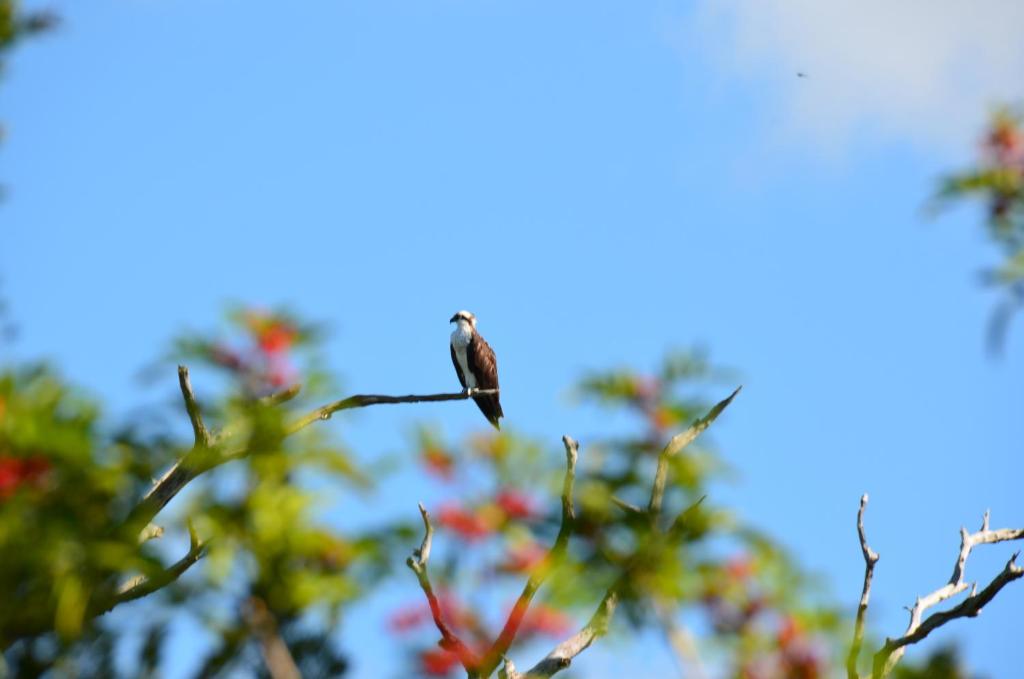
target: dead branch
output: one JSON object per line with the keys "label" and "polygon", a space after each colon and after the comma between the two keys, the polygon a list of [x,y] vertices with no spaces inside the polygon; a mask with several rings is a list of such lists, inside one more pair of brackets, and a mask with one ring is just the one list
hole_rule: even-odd
{"label": "dead branch", "polygon": [[345,410],[383,404],[396,404],[464,400],[477,395],[498,394],[499,389],[474,389],[455,393],[444,393],[424,395],[414,395],[396,396],[365,394],[354,395],[322,406],[301,417],[288,426],[286,430],[289,435],[317,421],[329,419],[334,412]]}
{"label": "dead branch", "polygon": [[[1004,569],[979,593],[976,584],[970,585],[964,580],[966,562],[974,546],[1024,539],[1024,528],[991,530],[989,526],[989,512],[985,511],[980,531],[969,533],[965,528],[961,527],[961,544],[951,577],[947,584],[922,597],[918,597],[910,611],[910,619],[907,629],[901,637],[887,639],[874,656],[871,675],[873,679],[881,679],[889,674],[902,657],[907,646],[923,640],[934,630],[952,620],[963,617],[973,617],[979,614],[984,606],[1007,584],[1024,576],[1024,568],[1016,565],[1017,552],[1009,560]],[[952,609],[936,612],[923,619],[925,612],[930,608],[970,588],[972,593]]]}
{"label": "dead branch", "polygon": [[865,572],[861,596],[856,617],[853,639],[847,661],[847,671],[848,679],[858,679],[857,662],[862,647],[865,618],[868,605],[874,568],[880,556],[869,547],[864,527],[863,517],[869,497],[866,493],[861,497],[859,510],[857,516],[857,528],[863,556],[865,563]]}
{"label": "dead branch", "polygon": [[606,634],[615,611],[624,581],[621,577],[606,593],[588,623],[574,635],[559,644],[543,659],[523,675],[523,679],[546,679],[569,667],[573,659],[581,653],[595,641]]}
{"label": "dead branch", "polygon": [[439,602],[434,592],[427,573],[433,533],[429,514],[421,502],[419,508],[424,525],[424,537],[419,549],[414,551],[412,556],[407,559],[406,564],[416,575],[420,585],[427,599],[434,623],[442,637],[439,646],[455,653],[470,677],[478,676],[479,659],[459,637],[448,626],[443,619],[443,613]]}

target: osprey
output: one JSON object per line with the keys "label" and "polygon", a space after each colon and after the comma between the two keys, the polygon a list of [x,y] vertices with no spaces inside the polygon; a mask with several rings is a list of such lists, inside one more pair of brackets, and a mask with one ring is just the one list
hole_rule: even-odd
{"label": "osprey", "polygon": [[[476,330],[476,317],[468,311],[460,311],[451,317],[450,322],[458,324],[451,335],[450,348],[452,361],[461,384],[466,391],[481,389],[499,389],[496,359],[493,350]],[[499,420],[503,415],[498,394],[480,394],[472,397],[483,414],[495,428],[500,430]]]}

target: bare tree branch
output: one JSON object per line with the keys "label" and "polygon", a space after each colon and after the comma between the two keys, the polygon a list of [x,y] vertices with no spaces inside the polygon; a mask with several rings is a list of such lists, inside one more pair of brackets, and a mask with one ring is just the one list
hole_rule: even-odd
{"label": "bare tree branch", "polygon": [[442,638],[438,645],[455,653],[470,677],[478,676],[479,659],[458,637],[443,620],[443,613],[439,602],[434,592],[427,573],[433,533],[429,514],[421,502],[419,508],[424,525],[424,538],[419,549],[414,551],[412,556],[407,559],[406,564],[416,575],[420,585],[427,599],[435,625],[441,634]]}
{"label": "bare tree branch", "polygon": [[[214,436],[205,428],[191,388],[187,366],[179,366],[179,380],[186,405],[196,436],[196,445],[159,478],[126,519],[125,524],[129,529],[141,531],[185,486],[201,474],[226,462],[244,457],[249,453],[246,449],[223,451],[219,445],[225,440],[227,432],[223,431]],[[297,419],[286,427],[285,435],[290,435],[317,421],[329,419],[334,412],[380,404],[412,403],[463,400],[482,394],[496,394],[499,390],[481,390],[477,389],[456,393],[396,396],[378,395],[356,395],[324,405]],[[299,393],[300,386],[294,385],[288,389],[259,400],[262,405],[273,406],[286,402]]]}
{"label": "bare tree branch", "polygon": [[561,498],[562,508],[560,528],[552,548],[540,564],[531,574],[522,592],[513,607],[501,632],[486,654],[480,666],[481,675],[485,677],[489,676],[505,656],[517,633],[520,625],[526,614],[532,599],[549,574],[564,558],[575,519],[573,492],[576,465],[578,457],[578,443],[569,436],[562,436],[566,455],[566,467]]}
{"label": "bare tree branch", "polygon": [[848,679],[858,679],[857,663],[863,642],[863,636],[866,611],[868,607],[873,573],[875,565],[880,558],[878,554],[871,549],[867,541],[863,520],[865,509],[869,499],[866,493],[861,497],[859,510],[857,516],[857,529],[865,565],[865,572],[861,596],[856,617],[853,639],[847,661],[847,671]]}
{"label": "bare tree branch", "polygon": [[[974,592],[958,605],[948,610],[934,613],[924,620],[914,631],[894,640],[888,640],[882,650],[876,656],[876,664],[886,659],[886,653],[893,653],[888,659],[895,665],[893,658],[898,650],[924,639],[935,629],[956,618],[977,616],[988,602],[992,600],[1005,585],[1024,576],[1024,568],[1017,566],[1015,562],[1020,552],[1015,552],[1001,571],[982,592]],[[890,666],[884,673],[892,671]]]}
{"label": "bare tree branch", "polygon": [[1008,583],[1024,576],[1024,568],[1018,567],[1015,562],[1017,554],[1013,555],[1004,568],[983,591],[976,592],[977,584],[973,585],[971,594],[963,601],[951,609],[934,613],[921,621],[926,610],[968,589],[969,585],[964,580],[966,562],[973,547],[977,545],[1024,539],[1024,529],[1009,529],[989,530],[989,514],[986,510],[980,530],[973,534],[961,527],[961,547],[949,582],[942,587],[916,600],[910,612],[910,620],[904,635],[896,639],[888,638],[873,659],[872,678],[877,679],[887,676],[903,656],[906,646],[924,639],[931,631],[956,618],[976,616],[989,601]]}
{"label": "bare tree branch", "polygon": [[424,395],[414,395],[396,396],[365,394],[355,395],[322,406],[301,417],[288,426],[287,433],[291,434],[319,420],[328,420],[332,414],[339,411],[382,404],[395,404],[465,400],[477,395],[498,394],[499,389],[473,389],[455,393],[444,393]]}
{"label": "bare tree branch", "polygon": [[543,659],[523,675],[523,679],[547,679],[560,671],[569,667],[573,659],[592,644],[597,639],[606,634],[618,602],[620,590],[625,583],[624,576],[609,588],[592,617],[579,632],[559,644]]}

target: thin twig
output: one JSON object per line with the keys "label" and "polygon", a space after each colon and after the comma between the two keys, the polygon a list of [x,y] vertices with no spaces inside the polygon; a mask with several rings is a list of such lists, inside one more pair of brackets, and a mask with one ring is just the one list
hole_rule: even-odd
{"label": "thin twig", "polygon": [[407,559],[406,564],[416,575],[420,585],[427,599],[435,625],[441,634],[440,646],[455,653],[469,675],[473,677],[477,676],[479,660],[473,652],[459,638],[444,621],[441,606],[434,592],[427,573],[433,533],[429,514],[423,504],[419,502],[419,508],[424,525],[424,537],[420,547]]}
{"label": "thin twig", "polygon": [[888,638],[873,658],[872,677],[878,679],[887,676],[903,656],[906,646],[921,640],[938,627],[956,618],[976,616],[1004,585],[1024,575],[1024,569],[1015,565],[1016,554],[1010,559],[1001,573],[981,592],[977,592],[974,584],[971,594],[963,601],[952,609],[935,613],[921,621],[926,610],[968,589],[969,585],[964,579],[966,562],[973,547],[980,544],[987,544],[1024,539],[1024,528],[989,530],[989,514],[986,510],[980,530],[973,534],[961,527],[961,545],[951,578],[947,584],[923,597],[919,597],[910,611],[910,620],[904,635],[896,639]]}
{"label": "thin twig", "polygon": [[856,617],[853,639],[847,660],[847,671],[848,679],[859,679],[857,668],[857,662],[862,646],[866,612],[868,607],[874,567],[881,556],[870,548],[866,536],[863,520],[865,509],[869,499],[866,493],[861,497],[859,510],[857,516],[857,529],[865,565],[865,571],[861,596]]}
{"label": "thin twig", "polygon": [[573,491],[576,465],[578,457],[578,443],[569,436],[562,436],[566,455],[566,467],[561,498],[562,509],[560,529],[552,547],[541,563],[530,576],[522,592],[513,607],[501,632],[485,656],[480,666],[480,674],[485,677],[489,676],[502,660],[513,642],[534,596],[549,574],[564,558],[575,518]]}
{"label": "thin twig", "polygon": [[614,495],[610,497],[610,501],[629,515],[641,515],[645,513],[643,509]]}
{"label": "thin twig", "polygon": [[186,409],[192,425],[194,435],[195,447],[209,447],[212,438],[203,421],[200,409],[195,397],[190,381],[189,371],[187,367],[179,364],[178,369],[179,384],[185,403]]}

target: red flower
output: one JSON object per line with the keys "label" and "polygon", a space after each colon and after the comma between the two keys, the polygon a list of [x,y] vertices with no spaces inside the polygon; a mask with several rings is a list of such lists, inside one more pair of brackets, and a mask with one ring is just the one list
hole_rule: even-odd
{"label": "red flower", "polygon": [[45,477],[52,467],[51,463],[40,455],[27,458],[0,457],[0,500],[9,498],[21,485],[30,484],[37,488],[41,487]]}
{"label": "red flower", "polygon": [[753,574],[754,568],[752,560],[747,556],[738,556],[732,558],[726,562],[724,569],[730,580],[737,581],[747,580]]}
{"label": "red flower", "polygon": [[802,631],[797,620],[791,616],[786,615],[782,620],[777,636],[777,642],[780,647],[785,648],[801,638]]}
{"label": "red flower", "polygon": [[0,459],[0,499],[5,499],[14,493],[21,480],[21,463],[20,459],[5,457]]}
{"label": "red flower", "polygon": [[257,331],[257,343],[263,352],[269,354],[275,354],[287,351],[297,339],[297,331],[290,324],[279,320],[270,322]]}
{"label": "red flower", "polygon": [[399,610],[392,614],[388,621],[388,628],[393,632],[399,633],[405,632],[418,626],[430,619],[430,609],[424,604],[413,606],[407,606]]}
{"label": "red flower", "polygon": [[455,653],[439,648],[423,650],[419,656],[420,669],[426,676],[447,676],[453,668],[459,664],[459,660]]}
{"label": "red flower", "polygon": [[520,573],[530,571],[544,560],[547,551],[534,542],[527,542],[516,546],[508,550],[505,560],[496,567],[499,572],[512,573]]}
{"label": "red flower", "polygon": [[481,539],[492,533],[492,527],[481,514],[468,511],[454,504],[446,504],[439,510],[439,523],[455,531],[464,539],[472,541]]}
{"label": "red flower", "polygon": [[676,418],[670,410],[662,406],[657,406],[648,413],[649,422],[652,428],[658,431],[664,431],[676,423]]}
{"label": "red flower", "polygon": [[540,634],[557,637],[567,634],[572,626],[572,620],[560,610],[541,604],[535,604],[523,622],[522,631],[525,633]]}
{"label": "red flower", "polygon": [[502,509],[507,517],[511,519],[524,519],[531,518],[534,514],[533,504],[528,496],[514,489],[503,489],[497,494],[496,501],[497,505]]}
{"label": "red flower", "polygon": [[437,445],[428,445],[422,449],[420,456],[423,463],[430,472],[445,480],[450,480],[454,473],[454,457]]}

